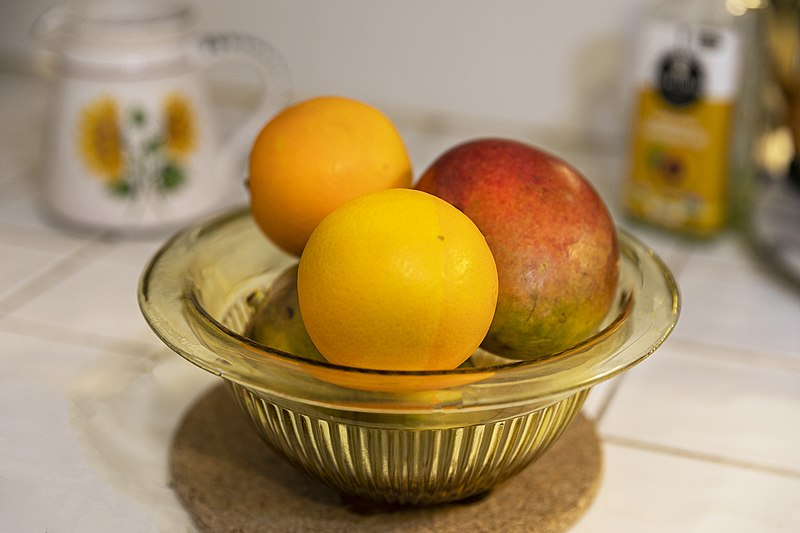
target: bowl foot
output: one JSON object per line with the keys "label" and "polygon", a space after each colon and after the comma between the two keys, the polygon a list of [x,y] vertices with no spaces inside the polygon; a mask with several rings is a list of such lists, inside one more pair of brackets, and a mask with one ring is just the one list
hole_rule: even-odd
{"label": "bowl foot", "polygon": [[395,504],[381,501],[366,499],[355,495],[339,492],[339,496],[342,504],[345,509],[353,513],[360,515],[370,515],[412,511],[426,507],[435,509],[437,507],[447,506],[468,505],[478,502],[488,497],[492,492],[492,490],[488,490],[481,493],[470,496],[456,501],[426,505]]}

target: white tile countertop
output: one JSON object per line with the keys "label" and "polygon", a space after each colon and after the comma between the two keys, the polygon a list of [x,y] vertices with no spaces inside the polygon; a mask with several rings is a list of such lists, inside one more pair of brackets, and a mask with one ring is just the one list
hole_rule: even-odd
{"label": "white tile countertop", "polygon": [[[144,264],[167,237],[115,239],[101,232],[81,235],[50,224],[36,209],[34,180],[40,159],[40,139],[47,100],[46,86],[39,81],[0,73],[0,347],[0,532],[193,531],[193,524],[169,486],[167,451],[174,431],[186,409],[218,381],[164,348],[145,323],[136,303],[136,286]],[[584,409],[601,436],[604,465],[600,491],[588,511],[571,529],[576,532],[800,532],[800,295],[770,275],[736,235],[729,234],[708,242],[689,241],[629,224],[619,215],[615,194],[625,166],[620,148],[552,142],[550,147],[589,176],[607,200],[618,220],[660,253],[677,278],[683,296],[683,312],[676,330],[661,349],[630,372],[595,389]],[[493,132],[472,130],[438,119],[398,121],[418,172],[454,142]]]}

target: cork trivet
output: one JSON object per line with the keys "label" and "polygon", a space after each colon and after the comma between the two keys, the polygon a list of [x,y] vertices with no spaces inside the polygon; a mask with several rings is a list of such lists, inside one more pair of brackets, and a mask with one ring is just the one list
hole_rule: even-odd
{"label": "cork trivet", "polygon": [[473,531],[536,532],[547,533],[565,531],[584,513],[598,490],[602,467],[602,456],[597,436],[591,423],[580,414],[552,448],[540,459],[483,497],[464,502],[428,507],[379,507],[352,500],[295,469],[260,440],[250,427],[223,385],[214,388],[191,409],[178,429],[170,452],[172,484],[200,530],[218,532],[313,531],[338,532],[434,532],[441,533]]}

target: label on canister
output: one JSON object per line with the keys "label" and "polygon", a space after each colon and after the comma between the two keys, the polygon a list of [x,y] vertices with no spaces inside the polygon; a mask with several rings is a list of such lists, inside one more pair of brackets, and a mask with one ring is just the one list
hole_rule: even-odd
{"label": "label on canister", "polygon": [[637,94],[632,140],[630,174],[625,193],[625,201],[628,211],[635,217],[666,227],[703,235],[713,234],[725,224],[726,215],[728,172],[728,148],[732,124],[733,106],[739,80],[740,61],[739,38],[732,29],[689,24],[668,20],[654,20],[645,25],[635,74]]}

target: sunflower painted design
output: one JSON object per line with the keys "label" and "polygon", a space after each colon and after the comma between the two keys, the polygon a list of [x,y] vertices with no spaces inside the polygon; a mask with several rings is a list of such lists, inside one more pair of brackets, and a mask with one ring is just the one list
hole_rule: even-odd
{"label": "sunflower painted design", "polygon": [[188,180],[184,161],[196,146],[196,121],[189,99],[182,94],[172,93],[164,101],[159,111],[160,117],[154,121],[150,120],[148,109],[140,105],[133,105],[123,110],[115,99],[109,96],[100,97],[85,106],[80,115],[79,151],[86,166],[91,173],[100,176],[113,196],[131,198],[155,194],[166,195],[180,188]]}
{"label": "sunflower painted design", "polygon": [[84,107],[81,113],[79,140],[79,149],[85,163],[90,170],[104,179],[107,183],[112,184],[122,179],[124,162],[123,143],[121,135],[119,116],[120,116],[118,103],[112,97],[103,97]]}
{"label": "sunflower painted design", "polygon": [[195,148],[195,119],[188,99],[179,93],[172,93],[164,101],[164,133],[166,149],[174,156],[180,158],[185,156]]}

